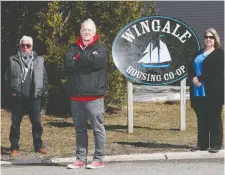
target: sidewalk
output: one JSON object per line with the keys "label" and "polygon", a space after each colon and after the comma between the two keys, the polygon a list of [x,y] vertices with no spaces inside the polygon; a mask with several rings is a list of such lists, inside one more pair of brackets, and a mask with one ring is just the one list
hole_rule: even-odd
{"label": "sidewalk", "polygon": [[[112,162],[118,162],[137,161],[158,160],[179,160],[184,159],[182,160],[195,159],[203,159],[224,158],[224,155],[225,151],[221,150],[220,152],[216,153],[208,153],[207,151],[187,152],[173,152],[163,153],[143,154],[139,154],[123,155],[105,156],[104,161],[105,163]],[[31,164],[44,165],[65,165],[72,162],[76,160],[75,157],[70,157],[66,158],[61,158],[41,159],[20,160],[5,161],[1,161],[1,165],[27,165]],[[93,157],[89,156],[88,158],[88,162],[90,162],[91,161]]]}

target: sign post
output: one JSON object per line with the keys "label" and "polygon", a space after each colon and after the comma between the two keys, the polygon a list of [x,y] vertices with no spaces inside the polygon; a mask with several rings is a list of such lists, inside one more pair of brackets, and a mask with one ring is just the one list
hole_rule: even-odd
{"label": "sign post", "polygon": [[133,84],[129,81],[127,81],[128,93],[128,105],[127,109],[128,111],[127,110],[128,116],[128,133],[133,133]]}
{"label": "sign post", "polygon": [[182,80],[181,79],[180,86],[180,131],[184,131],[186,128],[186,121],[185,123],[186,119],[186,78]]}

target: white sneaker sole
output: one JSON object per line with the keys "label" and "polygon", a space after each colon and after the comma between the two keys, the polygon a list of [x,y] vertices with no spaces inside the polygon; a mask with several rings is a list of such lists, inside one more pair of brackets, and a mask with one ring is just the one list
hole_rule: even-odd
{"label": "white sneaker sole", "polygon": [[72,164],[70,164],[66,166],[68,167],[66,168],[71,169],[76,169],[81,168],[86,166],[87,165],[79,166],[75,166]]}
{"label": "white sneaker sole", "polygon": [[86,169],[94,169],[103,168],[104,166],[105,165],[99,166],[88,165],[87,164]]}

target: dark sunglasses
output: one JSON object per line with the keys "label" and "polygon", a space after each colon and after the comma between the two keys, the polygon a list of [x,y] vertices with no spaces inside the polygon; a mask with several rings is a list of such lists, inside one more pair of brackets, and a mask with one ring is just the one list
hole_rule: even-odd
{"label": "dark sunglasses", "polygon": [[29,44],[21,44],[21,46],[20,44],[21,48],[26,48],[24,47],[29,48],[32,46]]}
{"label": "dark sunglasses", "polygon": [[204,36],[205,39],[215,39],[215,37],[213,36]]}

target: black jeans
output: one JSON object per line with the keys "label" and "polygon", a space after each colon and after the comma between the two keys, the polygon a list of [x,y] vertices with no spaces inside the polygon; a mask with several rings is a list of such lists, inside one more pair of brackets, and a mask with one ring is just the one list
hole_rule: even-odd
{"label": "black jeans", "polygon": [[223,132],[221,115],[222,109],[222,105],[217,104],[217,105],[211,103],[203,100],[203,101],[200,102],[194,109],[197,116],[198,130],[198,146],[205,149],[210,148],[208,147],[215,149],[221,149],[222,145]]}
{"label": "black jeans", "polygon": [[41,108],[41,100],[39,99],[21,99],[17,97],[12,97],[12,122],[10,130],[10,134],[9,138],[11,143],[11,150],[15,149],[17,150],[19,149],[20,129],[20,125],[25,112],[26,110],[28,113],[29,117],[32,124],[32,129],[33,143],[35,150],[35,151],[39,151],[39,150],[43,145],[42,139],[41,138],[43,131],[43,129],[41,125],[41,118],[40,114]]}

